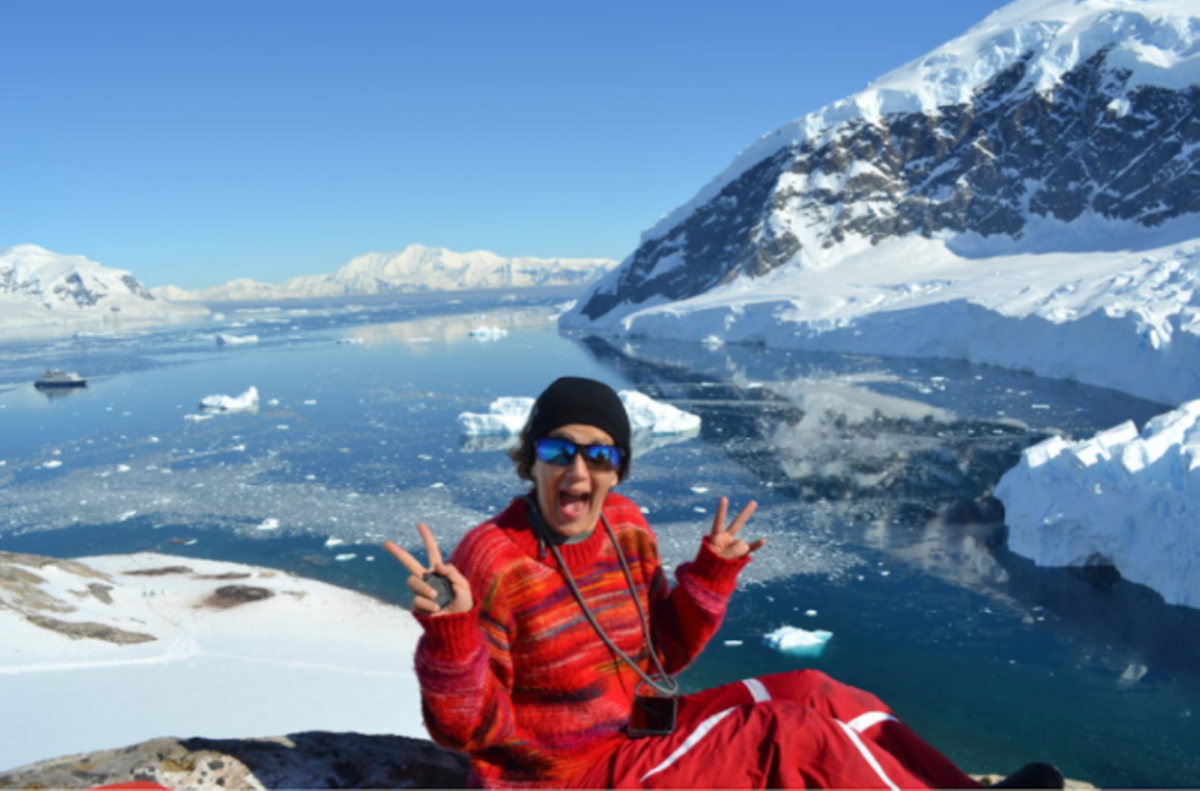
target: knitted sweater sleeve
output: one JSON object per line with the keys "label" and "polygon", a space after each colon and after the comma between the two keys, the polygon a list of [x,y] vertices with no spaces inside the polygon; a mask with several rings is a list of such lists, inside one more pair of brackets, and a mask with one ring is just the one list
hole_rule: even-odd
{"label": "knitted sweater sleeve", "polygon": [[514,728],[512,700],[512,663],[509,644],[512,623],[494,578],[489,586],[477,563],[469,556],[462,559],[457,552],[452,561],[471,581],[476,603],[470,612],[435,617],[417,616],[425,631],[416,651],[416,669],[421,689],[424,720],[433,740],[446,747],[465,752],[476,752],[510,738]]}
{"label": "knitted sweater sleeve", "polygon": [[677,584],[672,588],[661,566],[655,541],[647,558],[649,564],[651,625],[655,646],[663,658],[665,669],[671,673],[680,672],[693,662],[722,624],[729,599],[736,587],[738,574],[750,560],[749,556],[736,560],[725,559],[713,551],[706,536],[695,559],[680,566],[676,572]]}

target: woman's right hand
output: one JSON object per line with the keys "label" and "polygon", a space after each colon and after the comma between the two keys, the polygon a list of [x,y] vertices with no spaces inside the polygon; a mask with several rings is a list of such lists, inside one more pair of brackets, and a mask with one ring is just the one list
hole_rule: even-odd
{"label": "woman's right hand", "polygon": [[[429,559],[429,568],[425,567],[404,549],[391,541],[385,541],[383,547],[411,572],[406,583],[414,595],[413,610],[418,614],[436,616],[470,611],[473,607],[473,597],[469,582],[454,566],[443,562],[442,555],[430,528],[423,523],[417,525]],[[453,594],[452,600],[442,608],[436,602],[437,591],[423,579],[430,571],[449,578]]]}

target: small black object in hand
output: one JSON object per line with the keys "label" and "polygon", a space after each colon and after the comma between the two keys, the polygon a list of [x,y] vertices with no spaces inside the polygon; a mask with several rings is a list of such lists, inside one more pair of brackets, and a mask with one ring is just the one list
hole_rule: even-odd
{"label": "small black object in hand", "polygon": [[454,598],[452,586],[448,576],[431,571],[422,576],[422,580],[435,589],[436,593],[434,600],[439,609],[443,608],[451,602]]}

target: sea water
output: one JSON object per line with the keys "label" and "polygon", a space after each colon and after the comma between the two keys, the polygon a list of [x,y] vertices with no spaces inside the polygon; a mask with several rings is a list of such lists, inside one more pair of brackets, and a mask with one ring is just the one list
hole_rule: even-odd
{"label": "sea water", "polygon": [[[1024,447],[1053,432],[1079,438],[1127,419],[1140,423],[1167,408],[1100,389],[954,362],[783,353],[750,347],[714,347],[561,335],[553,324],[558,295],[473,295],[448,304],[427,298],[233,310],[207,324],[4,344],[0,351],[0,549],[69,557],[148,550],[272,566],[406,603],[405,573],[378,545],[389,537],[420,553],[415,523],[430,524],[446,552],[469,529],[522,493],[501,439],[461,436],[457,416],[484,411],[500,396],[534,396],[558,375],[591,375],[702,416],[697,435],[638,438],[632,474],[619,488],[643,507],[672,569],[692,558],[720,497],[761,503],[746,535],[769,540],[745,571],[722,630],[682,680],[689,689],[801,667],[814,667],[874,692],[967,770],[1005,772],[1033,759],[1053,760],[1073,776],[1104,786],[1189,786],[1200,776],[1200,611],[1165,606],[1157,595],[1103,570],[1043,570],[1005,550],[1001,509],[989,492]],[[783,625],[833,632],[819,656],[790,656],[762,645],[762,637]],[[76,370],[91,380],[83,391],[37,392],[30,382],[47,366]],[[261,395],[256,411],[205,415],[197,407],[205,395],[240,395],[253,385]],[[258,343],[218,347],[215,334],[258,335]]]}

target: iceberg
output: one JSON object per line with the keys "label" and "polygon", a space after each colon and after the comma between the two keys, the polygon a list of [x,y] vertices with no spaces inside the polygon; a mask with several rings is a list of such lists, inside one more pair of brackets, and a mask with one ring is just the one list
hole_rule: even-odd
{"label": "iceberg", "polygon": [[1170,604],[1200,608],[1200,479],[1200,399],[1149,420],[1140,433],[1130,421],[1076,442],[1055,436],[1025,450],[1017,466],[1003,474],[994,495],[1004,503],[1009,532],[1008,548],[1044,567],[1111,565],[1126,579],[1154,589]]}
{"label": "iceberg", "polygon": [[699,416],[686,412],[668,404],[659,402],[639,392],[627,390],[619,393],[630,419],[633,432],[646,431],[653,434],[664,435],[687,433],[697,431],[702,423]]}
{"label": "iceberg", "polygon": [[489,412],[484,414],[465,412],[459,415],[458,420],[463,433],[469,436],[506,436],[519,434],[524,425],[536,399],[525,397],[502,397],[493,401],[489,408]]}
{"label": "iceberg", "polygon": [[217,334],[215,337],[217,346],[235,346],[257,344],[260,338],[256,335],[239,336],[226,334]]}
{"label": "iceberg", "polygon": [[256,387],[252,386],[240,396],[233,397],[226,395],[212,395],[202,398],[199,405],[202,410],[216,412],[257,411],[259,403],[259,394]]}
{"label": "iceberg", "polygon": [[822,653],[827,643],[833,635],[831,631],[821,630],[812,631],[785,625],[765,635],[763,639],[763,644],[777,651],[794,656],[817,657]]}
{"label": "iceberg", "polygon": [[469,331],[469,337],[482,341],[493,341],[501,338],[507,336],[508,330],[494,326],[481,326]]}
{"label": "iceberg", "polygon": [[[659,402],[637,391],[623,390],[618,393],[628,414],[633,434],[646,433],[658,435],[696,434],[701,424],[700,417],[665,403]],[[463,433],[468,436],[507,436],[519,434],[524,425],[536,399],[525,397],[501,397],[492,402],[487,413],[464,412],[459,415],[458,420]]]}

